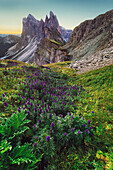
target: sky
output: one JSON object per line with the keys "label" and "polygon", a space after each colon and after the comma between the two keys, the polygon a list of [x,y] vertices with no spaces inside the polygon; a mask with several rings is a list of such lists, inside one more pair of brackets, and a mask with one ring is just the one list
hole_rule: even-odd
{"label": "sky", "polygon": [[40,20],[42,18],[44,21],[47,13],[48,17],[51,10],[56,15],[60,25],[68,29],[73,29],[77,26],[82,22],[86,20],[95,18],[95,17],[112,9],[113,9],[113,0],[0,0],[0,34],[21,34],[22,30],[22,20],[23,18],[28,16],[28,14],[32,14],[36,19]]}

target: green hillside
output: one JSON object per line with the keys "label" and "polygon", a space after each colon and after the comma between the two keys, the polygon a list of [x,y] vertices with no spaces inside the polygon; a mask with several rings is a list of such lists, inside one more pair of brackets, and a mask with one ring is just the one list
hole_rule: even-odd
{"label": "green hillside", "polygon": [[78,75],[76,75],[76,71],[66,67],[71,63],[69,61],[65,62],[46,65],[47,67],[43,68],[31,65],[25,64],[21,62],[9,60],[0,60],[0,161],[0,166],[3,170],[8,169],[22,169],[26,170],[31,169],[64,169],[87,170],[91,169],[100,170],[106,169],[113,170],[113,64],[103,68]]}

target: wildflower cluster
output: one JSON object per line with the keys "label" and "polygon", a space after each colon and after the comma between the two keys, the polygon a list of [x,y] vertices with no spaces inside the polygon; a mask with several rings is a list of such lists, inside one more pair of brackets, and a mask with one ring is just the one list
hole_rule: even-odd
{"label": "wildflower cluster", "polygon": [[[67,84],[66,80],[59,75],[55,73],[50,70],[42,71],[41,69],[32,67],[22,66],[23,67],[11,69],[7,71],[7,75],[2,78],[5,80],[10,80],[10,82],[14,82],[10,86],[14,91],[10,93],[4,92],[0,97],[2,104],[2,113],[9,112],[12,116],[15,112],[18,116],[22,114],[25,115],[26,121],[29,120],[28,127],[24,133],[19,139],[21,139],[21,146],[28,142],[32,144],[33,150],[37,154],[44,154],[44,158],[43,160],[45,164],[48,164],[50,159],[55,156],[55,152],[59,151],[66,147],[68,148],[73,146],[77,146],[84,145],[84,141],[88,139],[88,140],[92,138],[94,133],[93,129],[90,124],[90,120],[87,121],[83,118],[76,115],[77,105],[76,107],[76,102],[81,94],[84,90],[82,86],[80,87],[77,85],[72,86]],[[24,76],[23,79],[20,79],[20,76]],[[14,79],[13,75],[17,77]],[[16,124],[13,126],[17,126]]]}

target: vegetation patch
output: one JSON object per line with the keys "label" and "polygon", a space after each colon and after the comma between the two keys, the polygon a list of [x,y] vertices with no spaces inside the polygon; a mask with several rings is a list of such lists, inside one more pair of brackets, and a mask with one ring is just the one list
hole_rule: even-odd
{"label": "vegetation patch", "polygon": [[[2,169],[22,169],[26,170],[31,169],[79,169],[112,169],[113,153],[113,135],[112,98],[112,76],[113,66],[109,66],[101,69],[80,75],[76,75],[76,71],[65,67],[71,62],[66,62],[48,65],[49,69],[43,69],[39,67],[26,65],[25,64],[11,67],[7,64],[5,68],[1,68],[0,81],[0,156],[0,165]],[[97,80],[94,80],[95,76]]]}

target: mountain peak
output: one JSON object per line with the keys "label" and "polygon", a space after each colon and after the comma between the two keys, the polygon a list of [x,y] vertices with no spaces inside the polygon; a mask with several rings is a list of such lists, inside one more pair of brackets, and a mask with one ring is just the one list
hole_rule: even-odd
{"label": "mountain peak", "polygon": [[55,16],[53,12],[51,10],[50,12],[50,18],[53,18]]}
{"label": "mountain peak", "polygon": [[33,15],[29,14],[27,17],[28,20],[36,20]]}

